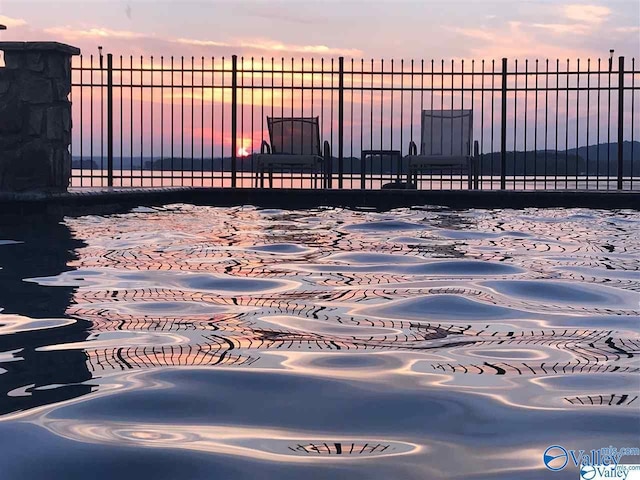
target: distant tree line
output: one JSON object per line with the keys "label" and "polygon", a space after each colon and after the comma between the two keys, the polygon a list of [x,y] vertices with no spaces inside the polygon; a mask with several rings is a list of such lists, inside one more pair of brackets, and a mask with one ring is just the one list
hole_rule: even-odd
{"label": "distant tree line", "polygon": [[[604,175],[617,175],[618,161],[618,147],[616,142],[560,151],[554,150],[528,151],[510,151],[506,153],[506,175]],[[151,158],[128,158],[114,158],[114,169],[119,170],[135,169],[165,171],[231,171],[231,158],[185,158],[177,157]],[[348,174],[360,174],[364,165],[365,173],[377,174],[390,173],[407,173],[407,159],[394,159],[390,157],[372,156],[363,163],[358,157],[347,157],[343,159],[343,173]],[[640,141],[623,143],[623,175],[629,175],[636,175],[640,174]],[[501,152],[481,154],[478,159],[481,175],[500,175]],[[74,157],[72,165],[75,169],[93,170],[106,169],[106,158],[81,159]],[[247,172],[254,171],[255,162],[252,155],[237,158],[237,170]],[[338,159],[332,156],[331,169],[334,173],[338,173]]]}

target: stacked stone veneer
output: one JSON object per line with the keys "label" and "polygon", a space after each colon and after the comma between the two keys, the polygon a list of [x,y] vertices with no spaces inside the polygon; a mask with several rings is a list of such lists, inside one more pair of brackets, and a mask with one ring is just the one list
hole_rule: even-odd
{"label": "stacked stone veneer", "polygon": [[71,138],[71,104],[68,97],[71,89],[71,57],[80,53],[77,48],[55,42],[0,42],[0,50],[4,51],[5,68],[0,68],[0,191],[64,191],[68,187],[71,173],[71,160],[69,149]]}

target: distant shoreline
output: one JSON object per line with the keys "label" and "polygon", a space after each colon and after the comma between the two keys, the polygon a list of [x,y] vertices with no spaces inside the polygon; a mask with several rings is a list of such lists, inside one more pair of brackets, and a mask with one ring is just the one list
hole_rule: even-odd
{"label": "distant shoreline", "polygon": [[[605,143],[566,150],[510,151],[506,152],[507,168],[506,175],[571,175],[608,176],[617,175],[618,160],[617,143]],[[137,171],[227,172],[231,171],[231,157],[200,157],[115,157],[113,166],[114,170]],[[633,173],[640,172],[640,141],[625,141],[623,145],[623,175],[631,175],[633,166]],[[71,168],[84,170],[95,170],[106,169],[107,156],[73,156]],[[500,175],[501,152],[493,152],[480,155],[481,175]],[[391,166],[388,160],[374,157],[365,164],[365,174],[388,174],[397,173],[398,166]],[[358,157],[344,157],[343,162],[343,173],[348,174],[362,174],[362,160]],[[254,172],[253,154],[236,159],[238,171]],[[338,158],[332,157],[332,172],[337,174]],[[406,173],[406,166],[401,165],[400,174]]]}

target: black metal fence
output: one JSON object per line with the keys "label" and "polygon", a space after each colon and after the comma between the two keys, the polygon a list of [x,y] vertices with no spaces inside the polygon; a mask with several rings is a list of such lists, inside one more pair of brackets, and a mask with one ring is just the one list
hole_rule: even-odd
{"label": "black metal fence", "polygon": [[[331,188],[380,188],[386,183],[403,179],[407,172],[406,157],[411,141],[419,142],[422,110],[473,109],[473,139],[478,142],[476,160],[479,176],[476,189],[638,189],[640,169],[640,97],[635,59],[513,61],[375,61],[335,59],[195,58],[114,57],[110,54],[78,58],[73,64],[73,101],[72,186],[92,187],[113,186],[184,186],[253,187],[256,169],[255,156],[264,140],[269,141],[266,117],[319,117],[321,141],[327,140],[332,150],[327,184]],[[466,176],[451,169],[420,175],[417,188],[467,189]],[[312,187],[310,175],[296,170],[276,173],[273,187]]]}

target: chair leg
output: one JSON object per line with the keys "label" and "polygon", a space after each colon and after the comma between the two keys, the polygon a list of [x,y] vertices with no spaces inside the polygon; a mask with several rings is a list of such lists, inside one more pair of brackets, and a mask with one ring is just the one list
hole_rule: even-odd
{"label": "chair leg", "polygon": [[269,169],[268,173],[269,177],[269,188],[272,189],[273,187],[273,167],[270,166]]}
{"label": "chair leg", "polygon": [[478,165],[474,163],[473,173],[474,179],[474,189],[477,190],[479,189],[479,169]]}

